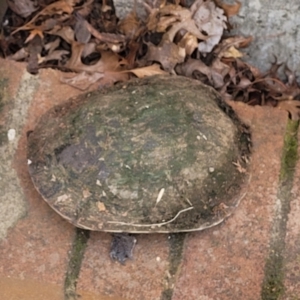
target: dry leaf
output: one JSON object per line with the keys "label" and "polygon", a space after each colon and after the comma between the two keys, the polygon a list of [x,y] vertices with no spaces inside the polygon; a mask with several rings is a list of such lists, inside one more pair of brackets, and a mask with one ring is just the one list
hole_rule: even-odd
{"label": "dry leaf", "polygon": [[205,41],[199,43],[198,50],[203,53],[207,53],[211,52],[213,48],[218,44],[223,34],[223,30],[227,28],[226,22],[227,18],[224,14],[224,10],[220,8],[216,7],[215,3],[209,0],[205,2],[197,0],[192,6],[190,11],[193,11],[193,18],[197,26],[201,32],[206,32],[207,36]]}
{"label": "dry leaf", "polygon": [[32,74],[37,74],[38,72],[39,67],[38,66],[39,62],[39,58],[41,54],[43,46],[41,37],[39,35],[35,35],[33,39],[29,41],[28,48],[29,55],[27,67],[27,71]]}
{"label": "dry leaf", "polygon": [[227,4],[222,2],[224,1],[219,0],[215,0],[217,4],[217,5],[223,9],[225,13],[228,18],[232,16],[237,15],[239,11],[241,6],[241,2],[237,0],[235,4]]}
{"label": "dry leaf", "polygon": [[160,44],[161,45],[156,46],[151,43],[148,43],[148,50],[146,56],[143,58],[148,62],[160,62],[163,67],[163,69],[169,72],[172,72],[177,64],[183,62],[185,58],[185,49],[180,47],[172,42],[171,42],[167,40],[163,40]]}
{"label": "dry leaf", "polygon": [[[47,18],[45,21],[45,16],[50,17],[51,15],[51,17],[55,15],[61,15],[63,20],[67,17],[62,14],[66,14],[68,19],[68,15],[69,17],[73,11],[73,7],[63,0],[61,0],[53,3],[47,6],[30,20],[29,22],[22,26],[18,28],[10,34],[12,34],[12,35],[16,33],[21,30],[30,30],[34,29],[45,30],[50,30],[49,25],[49,23],[47,23]],[[51,20],[51,24],[53,24],[52,28],[55,26],[56,22],[55,20],[50,18]]]}
{"label": "dry leaf", "polygon": [[161,75],[168,75],[168,73],[162,70],[158,64],[153,64],[153,65],[145,67],[132,69],[133,70],[123,71],[124,72],[129,72],[133,73],[139,78],[148,77],[146,76]]}
{"label": "dry leaf", "polygon": [[222,40],[218,45],[214,51],[214,52],[219,58],[226,57],[226,53],[228,53],[228,49],[233,48],[231,47],[240,48],[250,44],[252,40],[252,37],[246,37],[248,38],[237,36],[234,37],[230,37]]}
{"label": "dry leaf", "polygon": [[289,100],[287,101],[279,101],[277,107],[278,108],[282,110],[284,110],[288,111],[291,119],[294,120],[299,120],[300,116],[300,101],[296,100]]}
{"label": "dry leaf", "polygon": [[68,77],[63,77],[60,79],[61,81],[62,82],[81,90],[85,90],[89,88],[89,87],[100,79],[104,77],[104,74],[95,72],[91,74],[90,74],[86,72],[81,72],[72,76],[71,77],[68,73]]}
{"label": "dry leaf", "polygon": [[51,34],[59,36],[64,39],[67,43],[72,44],[74,40],[74,32],[72,28],[68,26],[63,27],[61,28],[60,26],[56,26],[50,31],[47,32],[50,34]]}
{"label": "dry leaf", "polygon": [[191,55],[195,50],[198,46],[198,42],[196,37],[190,33],[188,31],[183,37],[178,44],[179,47],[184,48],[187,55]]}
{"label": "dry leaf", "polygon": [[244,55],[233,46],[230,46],[227,50],[223,52],[223,57],[226,58],[239,58],[243,56]]}
{"label": "dry leaf", "polygon": [[52,60],[59,60],[57,61],[61,60],[64,55],[68,55],[69,53],[69,51],[63,50],[56,50],[52,51],[47,55],[44,57],[40,57],[39,60],[39,64]]}
{"label": "dry leaf", "polygon": [[37,29],[33,29],[30,33],[30,34],[25,41],[25,44],[32,40],[32,38],[33,40],[35,36],[39,36],[41,39],[41,41],[44,37],[43,32],[41,30]]}
{"label": "dry leaf", "polygon": [[84,71],[92,73],[92,72],[103,73],[106,71],[117,71],[122,70],[122,66],[126,63],[124,59],[121,59],[118,55],[114,53],[109,51],[105,51],[101,52],[101,58],[95,64],[89,65],[83,64],[81,60],[82,55],[85,45],[73,41],[72,46],[72,53],[71,58],[67,62],[65,66],[69,69],[77,72]]}
{"label": "dry leaf", "polygon": [[24,18],[26,18],[28,17],[39,8],[37,4],[36,6],[36,1],[30,0],[18,0],[16,1],[8,0],[7,3],[11,10],[15,12],[17,14]]}
{"label": "dry leaf", "polygon": [[87,198],[91,196],[92,195],[89,190],[86,189],[82,191],[83,197],[84,198],[86,199]]}
{"label": "dry leaf", "polygon": [[98,82],[98,88],[107,87],[112,86],[114,83],[119,82],[123,82],[129,80],[130,77],[129,74],[121,71],[119,72],[113,72],[107,71],[109,72],[104,72],[103,76]]}
{"label": "dry leaf", "polygon": [[74,30],[75,36],[77,41],[81,43],[86,44],[88,43],[91,37],[91,34],[86,25],[87,22],[85,20],[78,12],[76,15],[75,13],[76,18],[76,22]]}
{"label": "dry leaf", "polygon": [[141,35],[141,30],[143,30],[142,26],[141,28],[141,23],[136,14],[135,10],[134,10],[126,16],[118,25],[118,27],[119,31],[127,37],[131,39],[133,39],[137,37],[139,35]]}
{"label": "dry leaf", "polygon": [[101,212],[106,211],[106,207],[105,207],[104,203],[103,203],[99,201],[97,203],[98,210]]}

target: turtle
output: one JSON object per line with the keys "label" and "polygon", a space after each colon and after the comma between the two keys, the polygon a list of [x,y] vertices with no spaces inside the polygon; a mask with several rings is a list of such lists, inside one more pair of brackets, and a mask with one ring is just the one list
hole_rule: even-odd
{"label": "turtle", "polygon": [[225,103],[214,89],[195,80],[179,76],[154,76],[135,80],[108,88],[83,94],[52,108],[42,116],[28,138],[27,152],[29,173],[36,189],[47,203],[60,215],[75,226],[86,230],[110,232],[114,234],[111,252],[111,257],[122,262],[131,257],[136,234],[153,233],[173,233],[203,230],[219,224],[233,212],[244,194],[249,176],[247,171],[251,145],[251,135],[248,127],[240,121],[230,106]]}

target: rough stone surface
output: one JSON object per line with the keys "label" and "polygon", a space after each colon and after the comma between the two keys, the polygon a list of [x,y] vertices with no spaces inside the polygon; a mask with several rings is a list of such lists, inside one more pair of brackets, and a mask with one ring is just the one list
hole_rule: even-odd
{"label": "rough stone surface", "polygon": [[[20,72],[14,80],[9,76],[11,72],[7,73],[5,67],[0,67],[0,98],[2,109],[2,113],[0,110],[0,114],[3,118],[1,126],[1,132],[0,155],[1,159],[0,170],[0,188],[1,192],[0,199],[0,239],[6,237],[7,229],[15,224],[17,220],[21,218],[26,212],[26,206],[18,178],[15,171],[12,167],[13,157],[16,150],[27,115],[28,108],[35,92],[39,80],[25,72],[18,66]],[[9,139],[8,135],[9,131],[14,133]]]}
{"label": "rough stone surface", "polygon": [[246,60],[265,71],[275,62],[276,58],[278,62],[286,63],[291,70],[298,72],[300,64],[299,55],[300,25],[299,15],[300,5],[299,1],[289,0],[254,0],[256,1],[241,0],[241,9],[238,15],[232,18],[232,23],[236,30],[232,32],[248,36],[253,36],[254,40],[246,51],[249,55]]}
{"label": "rough stone surface", "polygon": [[[114,3],[115,8],[117,17],[121,19],[125,18],[134,8],[134,0],[133,1],[129,0],[130,1],[119,0],[115,0]],[[136,0],[137,8],[138,15],[143,19],[145,20],[146,16],[146,13],[143,4],[144,0]]]}

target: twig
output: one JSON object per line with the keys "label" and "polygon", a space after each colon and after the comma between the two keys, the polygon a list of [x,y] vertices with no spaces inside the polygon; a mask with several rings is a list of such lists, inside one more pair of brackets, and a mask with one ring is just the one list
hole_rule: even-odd
{"label": "twig", "polygon": [[189,207],[179,211],[171,220],[165,222],[152,224],[139,224],[131,223],[121,222],[113,221],[109,221],[106,223],[115,224],[128,226],[143,227],[160,227],[167,224],[172,222],[176,220],[180,214],[186,211],[190,211],[188,210],[194,209],[194,207]]}

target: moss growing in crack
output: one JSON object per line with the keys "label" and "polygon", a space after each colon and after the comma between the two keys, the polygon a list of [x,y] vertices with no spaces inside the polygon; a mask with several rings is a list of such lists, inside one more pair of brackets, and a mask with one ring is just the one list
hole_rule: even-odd
{"label": "moss growing in crack", "polygon": [[297,121],[289,120],[287,124],[286,132],[284,140],[284,144],[282,160],[281,164],[280,181],[285,181],[293,178],[293,176],[296,164],[297,158],[297,153],[298,143],[297,136],[299,124],[299,121]]}
{"label": "moss growing in crack", "polygon": [[[6,87],[8,83],[8,79],[5,78],[1,79],[0,77],[0,116],[1,114],[5,104],[5,87]],[[0,125],[0,146],[4,144],[7,140],[7,136],[6,129],[3,127],[5,126]]]}
{"label": "moss growing in crack", "polygon": [[165,290],[164,290],[161,296],[160,300],[171,300],[173,295],[173,289],[167,289]]}
{"label": "moss growing in crack", "polygon": [[293,184],[294,173],[298,157],[297,156],[298,143],[297,136],[299,124],[299,121],[288,120],[284,141],[278,190],[277,197],[281,204],[276,207],[272,232],[272,237],[270,243],[270,252],[269,257],[266,262],[265,271],[265,277],[262,288],[261,296],[262,300],[278,300],[284,291],[284,273],[283,269],[284,263],[283,255],[285,250],[285,240],[288,216],[290,211],[291,191]]}
{"label": "moss growing in crack", "polygon": [[4,106],[5,89],[8,84],[8,79],[6,78],[0,78],[0,114]]}
{"label": "moss growing in crack", "polygon": [[77,299],[76,290],[77,281],[81,267],[82,262],[89,237],[89,231],[77,228],[70,255],[69,259],[69,263],[66,275],[64,287],[65,300],[73,300]]}
{"label": "moss growing in crack", "polygon": [[279,299],[279,297],[284,291],[284,286],[283,281],[284,277],[283,270],[283,259],[282,255],[277,256],[278,252],[274,252],[274,254],[269,257],[266,263],[265,272],[265,278],[262,289],[262,300],[275,300]]}
{"label": "moss growing in crack", "polygon": [[6,131],[4,127],[0,125],[0,146],[2,146],[7,140],[7,135]]}
{"label": "moss growing in crack", "polygon": [[161,295],[161,300],[171,300],[173,295],[173,288],[175,281],[182,259],[183,250],[186,233],[176,233],[174,234],[170,234],[169,237],[169,243],[170,247],[169,256],[169,277],[166,278],[167,286],[166,288]]}
{"label": "moss growing in crack", "polygon": [[169,271],[171,276],[175,276],[177,272],[181,263],[185,238],[186,237],[186,233],[177,233],[175,234],[170,234],[169,237],[170,248],[169,257],[169,262],[170,266]]}

